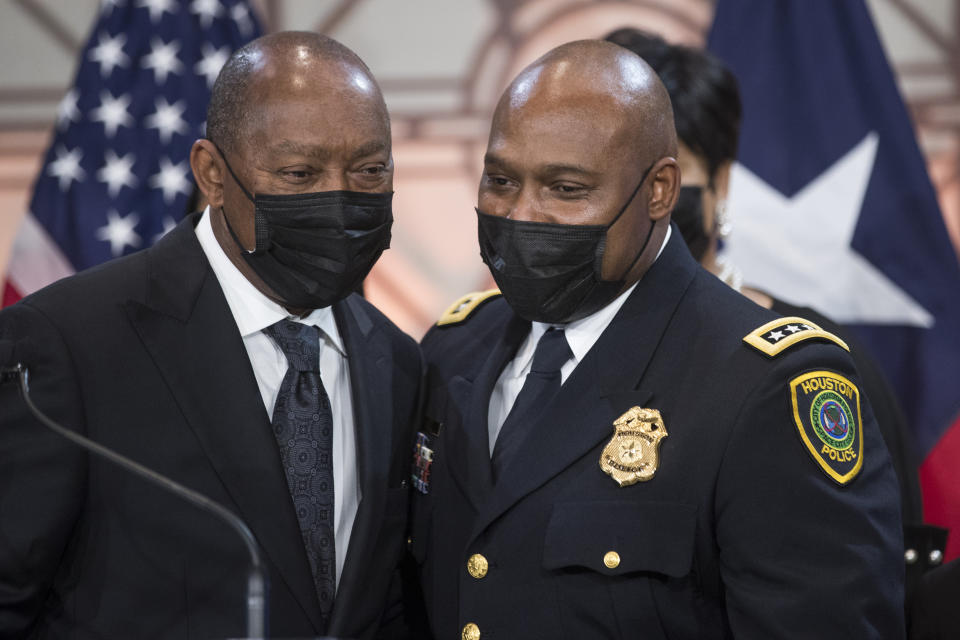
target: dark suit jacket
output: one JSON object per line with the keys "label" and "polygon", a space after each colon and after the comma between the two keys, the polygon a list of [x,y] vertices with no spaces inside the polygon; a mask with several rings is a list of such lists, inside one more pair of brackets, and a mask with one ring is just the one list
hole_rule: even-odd
{"label": "dark suit jacket", "polygon": [[[221,289],[194,235],[195,214],[151,248],[58,282],[0,313],[0,335],[19,341],[18,350],[27,353],[33,400],[47,415],[225,505],[248,523],[262,548],[269,571],[271,632],[277,636],[315,636],[321,629],[320,610],[276,444],[244,346]],[[209,638],[243,636],[247,554],[235,533],[209,515],[99,459],[90,458],[28,416],[12,384],[3,387],[0,402],[0,637],[79,638]],[[328,633],[366,639],[397,611],[391,605],[400,598],[394,574],[405,546],[410,442],[423,363],[417,345],[363,299],[353,295],[333,307],[349,358],[362,495]]]}
{"label": "dark suit jacket", "polygon": [[[437,637],[454,638],[467,623],[477,624],[482,637],[513,638],[860,638],[896,639],[903,636],[903,569],[897,481],[868,403],[862,401],[864,467],[850,483],[840,487],[819,467],[801,441],[790,406],[789,379],[810,370],[830,369],[856,381],[849,355],[835,344],[807,340],[772,358],[742,343],[744,335],[775,318],[698,267],[675,231],[667,247],[548,407],[536,418],[530,434],[495,486],[491,484],[487,428],[488,402],[496,380],[530,329],[500,297],[482,305],[465,322],[433,328],[422,343],[428,364],[427,432],[432,459],[428,494],[414,493],[413,551],[419,563],[432,628]],[[660,444],[659,466],[653,479],[622,488],[600,469],[601,452],[613,435],[613,421],[633,406],[659,409],[669,435]],[[482,554],[489,564],[486,576],[475,578],[466,566],[472,554]],[[605,565],[609,550],[619,553],[619,564]]]}

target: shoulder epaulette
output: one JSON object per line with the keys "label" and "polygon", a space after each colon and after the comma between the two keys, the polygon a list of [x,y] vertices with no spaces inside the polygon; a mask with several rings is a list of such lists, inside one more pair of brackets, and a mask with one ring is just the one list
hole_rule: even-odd
{"label": "shoulder epaulette", "polygon": [[485,302],[500,294],[500,289],[491,289],[486,291],[470,293],[458,299],[445,311],[437,322],[437,326],[443,326],[462,322],[468,318],[470,314]]}
{"label": "shoulder epaulette", "polygon": [[849,347],[844,341],[834,334],[824,330],[816,324],[799,317],[784,317],[769,322],[759,327],[743,338],[744,342],[770,357],[774,357],[792,346],[805,340],[818,339],[830,341],[849,351]]}

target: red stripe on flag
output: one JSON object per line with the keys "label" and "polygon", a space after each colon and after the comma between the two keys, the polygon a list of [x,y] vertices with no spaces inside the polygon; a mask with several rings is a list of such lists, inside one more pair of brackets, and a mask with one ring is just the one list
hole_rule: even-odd
{"label": "red stripe on flag", "polygon": [[23,297],[19,291],[8,281],[5,283],[3,288],[2,301],[0,301],[0,308],[6,307],[14,304]]}
{"label": "red stripe on flag", "polygon": [[920,467],[920,480],[923,493],[924,511],[924,518],[927,523],[950,529],[945,552],[945,562],[960,556],[960,416],[947,431],[946,431]]}

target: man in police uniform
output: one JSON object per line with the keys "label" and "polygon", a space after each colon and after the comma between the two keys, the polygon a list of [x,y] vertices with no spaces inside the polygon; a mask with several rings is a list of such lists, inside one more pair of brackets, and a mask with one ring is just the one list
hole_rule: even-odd
{"label": "man in police uniform", "polygon": [[427,416],[416,445],[413,473],[416,496],[411,547],[420,567],[431,627],[438,638],[776,638],[898,638],[903,636],[901,539],[896,478],[843,341],[802,318],[779,318],[737,294],[696,264],[669,219],[680,185],[670,101],[658,78],[640,58],[610,43],[583,41],[556,48],[522,72],[507,89],[495,112],[478,199],[480,250],[503,293],[472,294],[454,304],[422,342],[429,363]]}

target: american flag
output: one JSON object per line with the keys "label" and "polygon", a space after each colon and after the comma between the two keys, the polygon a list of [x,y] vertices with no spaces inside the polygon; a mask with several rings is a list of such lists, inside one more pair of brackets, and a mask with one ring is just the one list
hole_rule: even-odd
{"label": "american flag", "polygon": [[150,246],[184,215],[194,187],[188,156],[193,141],[204,134],[206,108],[212,84],[232,51],[261,34],[259,24],[246,0],[105,0],[80,59],[74,84],[60,103],[54,135],[34,187],[30,209],[15,239],[3,301],[7,305],[59,278],[119,256]]}

